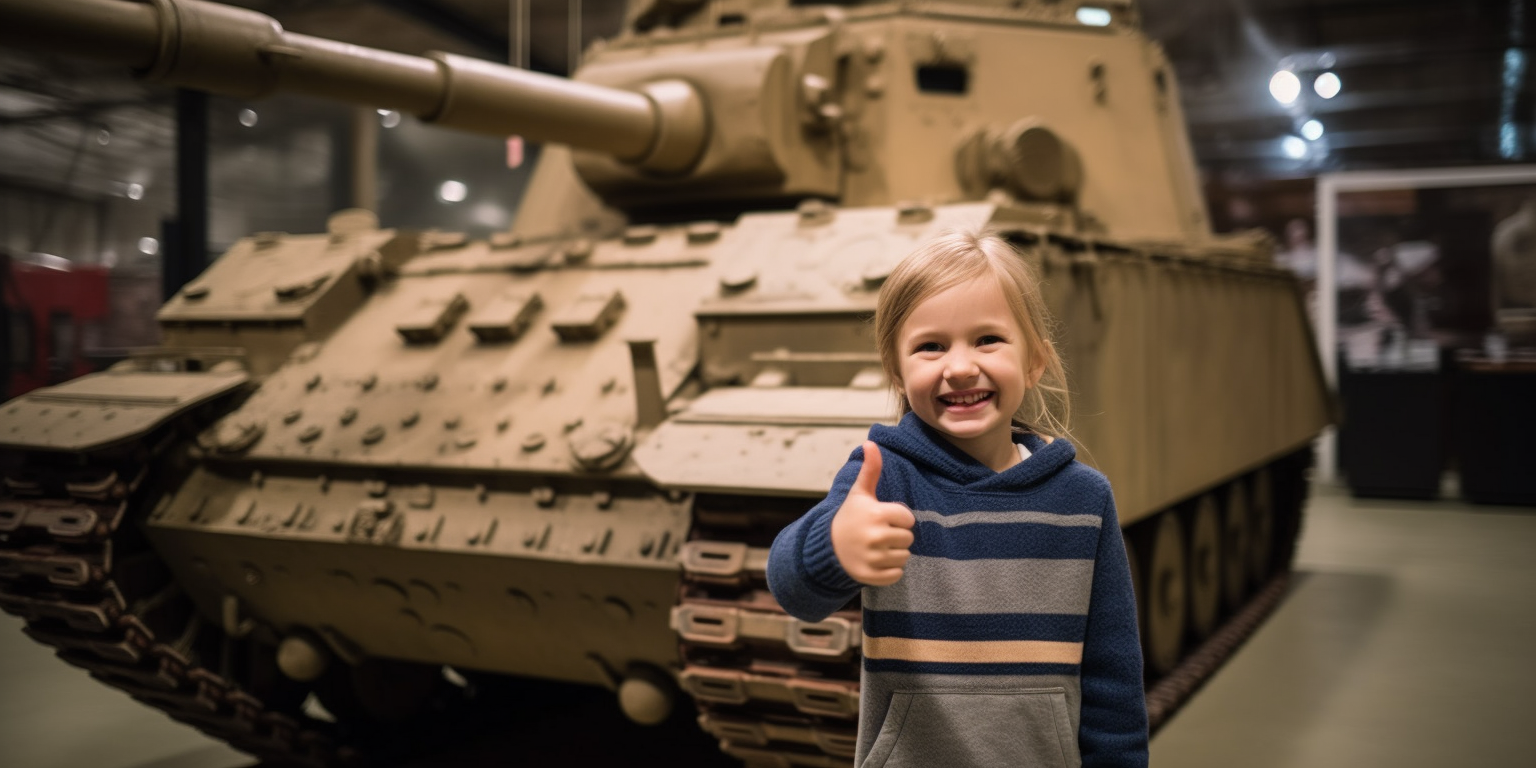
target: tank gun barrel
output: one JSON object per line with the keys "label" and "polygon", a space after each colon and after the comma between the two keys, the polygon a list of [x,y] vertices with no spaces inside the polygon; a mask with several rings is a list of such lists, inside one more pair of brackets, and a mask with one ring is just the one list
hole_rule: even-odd
{"label": "tank gun barrel", "polygon": [[685,172],[701,154],[707,135],[704,107],[692,87],[677,79],[652,82],[635,91],[584,83],[448,53],[433,52],[421,57],[363,47],[285,31],[275,19],[254,11],[197,0],[47,0],[0,0],[0,45],[42,52],[60,52],[126,66],[147,79],[222,95],[253,98],[280,92],[300,93],[350,103],[409,112],[430,123],[490,135],[514,135],[604,153],[657,172]]}

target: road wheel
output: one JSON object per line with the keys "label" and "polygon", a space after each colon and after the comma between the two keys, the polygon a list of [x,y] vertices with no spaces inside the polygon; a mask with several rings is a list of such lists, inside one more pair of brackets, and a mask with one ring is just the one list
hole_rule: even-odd
{"label": "road wheel", "polygon": [[1275,499],[1270,470],[1266,467],[1253,474],[1250,479],[1250,546],[1248,551],[1249,567],[1249,577],[1255,585],[1264,584],[1271,572],[1275,542]]}
{"label": "road wheel", "polygon": [[1201,496],[1187,513],[1187,524],[1190,531],[1188,569],[1190,626],[1196,640],[1203,640],[1216,629],[1222,598],[1221,581],[1221,525],[1217,501],[1213,494],[1208,493]]}
{"label": "road wheel", "polygon": [[1186,562],[1183,532],[1177,514],[1163,513],[1153,522],[1143,541],[1142,560],[1147,564],[1142,583],[1146,591],[1146,632],[1144,641],[1147,664],[1153,676],[1160,677],[1172,671],[1179,661],[1187,619]]}
{"label": "road wheel", "polygon": [[1234,481],[1225,487],[1226,504],[1222,514],[1221,571],[1225,607],[1230,612],[1238,610],[1244,603],[1247,593],[1248,555],[1251,540],[1247,499],[1242,481]]}

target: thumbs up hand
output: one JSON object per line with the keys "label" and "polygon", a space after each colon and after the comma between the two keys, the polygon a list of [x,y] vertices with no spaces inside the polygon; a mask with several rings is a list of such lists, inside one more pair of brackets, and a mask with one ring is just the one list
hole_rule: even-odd
{"label": "thumbs up hand", "polygon": [[830,531],[835,554],[848,575],[860,583],[875,586],[886,586],[900,580],[910,555],[915,517],[904,504],[879,501],[876,492],[882,467],[882,459],[878,446],[870,440],[863,443],[864,459],[858,476],[832,521]]}

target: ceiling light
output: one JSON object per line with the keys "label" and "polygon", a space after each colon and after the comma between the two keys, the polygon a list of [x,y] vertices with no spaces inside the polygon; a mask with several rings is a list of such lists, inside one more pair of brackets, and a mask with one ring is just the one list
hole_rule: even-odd
{"label": "ceiling light", "polygon": [[448,180],[441,184],[437,193],[440,200],[450,203],[456,203],[465,200],[467,196],[467,186],[462,182],[455,180]]}
{"label": "ceiling light", "polygon": [[1299,80],[1295,74],[1287,70],[1279,70],[1272,77],[1269,83],[1269,91],[1276,100],[1282,104],[1291,104],[1299,97],[1301,85]]}
{"label": "ceiling light", "polygon": [[1321,122],[1315,119],[1309,119],[1302,125],[1301,130],[1302,136],[1308,140],[1315,141],[1322,137],[1324,133],[1324,127]]}
{"label": "ceiling light", "polygon": [[137,201],[143,198],[144,192],[144,188],[142,184],[136,183],[130,183],[126,185],[125,194],[129,199]]}
{"label": "ceiling light", "polygon": [[377,110],[380,117],[381,125],[385,128],[393,128],[399,125],[401,121],[401,114],[397,111],[382,109]]}
{"label": "ceiling light", "polygon": [[157,254],[159,249],[159,241],[152,237],[141,237],[137,244],[138,249],[141,253],[152,256]]}
{"label": "ceiling light", "polygon": [[1341,89],[1341,82],[1339,77],[1333,72],[1324,72],[1314,80],[1313,87],[1318,96],[1325,99],[1330,99],[1337,95]]}
{"label": "ceiling light", "polygon": [[1112,15],[1108,9],[1096,7],[1085,6],[1077,8],[1076,18],[1081,24],[1092,26],[1108,26],[1112,20]]}
{"label": "ceiling light", "polygon": [[246,127],[254,127],[258,121],[258,115],[254,110],[247,108],[241,110],[238,116],[238,120],[240,124]]}
{"label": "ceiling light", "polygon": [[1286,136],[1282,141],[1282,149],[1285,155],[1292,159],[1300,159],[1305,156],[1307,149],[1305,142],[1300,138],[1296,136]]}

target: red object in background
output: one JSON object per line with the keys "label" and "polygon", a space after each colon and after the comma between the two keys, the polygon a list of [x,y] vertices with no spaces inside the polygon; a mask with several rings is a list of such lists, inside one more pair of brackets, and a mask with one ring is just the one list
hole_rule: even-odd
{"label": "red object in background", "polygon": [[79,265],[46,253],[11,258],[3,298],[10,325],[9,363],[6,397],[15,397],[36,388],[62,382],[91,372],[94,368],[84,354],[83,337],[85,328],[105,320],[109,311],[109,269],[98,265]]}

